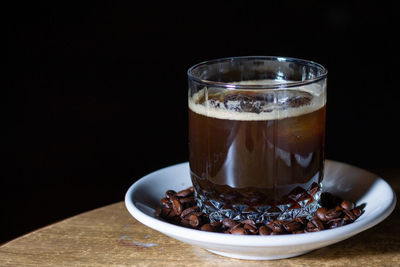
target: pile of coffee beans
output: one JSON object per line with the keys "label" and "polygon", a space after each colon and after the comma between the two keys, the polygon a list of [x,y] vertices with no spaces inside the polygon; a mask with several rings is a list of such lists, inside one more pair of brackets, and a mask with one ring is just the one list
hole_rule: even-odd
{"label": "pile of coffee beans", "polygon": [[355,204],[347,200],[343,200],[327,192],[322,193],[320,201],[321,207],[317,211],[315,216],[310,221],[304,217],[298,217],[291,221],[275,220],[264,224],[248,219],[241,221],[237,221],[227,218],[224,219],[220,222],[211,222],[206,214],[200,211],[200,208],[196,205],[193,186],[178,192],[169,189],[165,194],[165,197],[161,199],[161,205],[154,214],[170,223],[194,229],[198,229],[203,231],[224,233],[240,235],[270,235],[293,234],[312,232],[336,228],[354,222],[363,212],[361,207],[355,207]]}

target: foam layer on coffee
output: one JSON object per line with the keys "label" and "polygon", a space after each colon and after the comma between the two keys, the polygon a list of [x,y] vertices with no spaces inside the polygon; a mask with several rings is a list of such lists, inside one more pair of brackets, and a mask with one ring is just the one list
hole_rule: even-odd
{"label": "foam layer on coffee", "polygon": [[[269,92],[257,90],[231,90],[227,89],[223,91],[211,88],[203,89],[193,95],[189,99],[189,107],[192,111],[202,115],[221,119],[238,120],[269,120],[282,119],[301,115],[313,112],[324,106],[326,102],[326,96],[321,84],[312,84],[303,86],[291,88],[269,90]],[[239,85],[250,85],[273,84],[282,81],[266,80],[259,80],[255,81],[247,81],[235,83]]]}

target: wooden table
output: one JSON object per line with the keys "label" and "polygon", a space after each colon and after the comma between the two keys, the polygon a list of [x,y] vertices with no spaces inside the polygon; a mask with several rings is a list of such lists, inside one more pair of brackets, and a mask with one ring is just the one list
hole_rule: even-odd
{"label": "wooden table", "polygon": [[[400,212],[399,204],[389,218],[378,225],[351,238],[325,248],[319,249],[308,254],[293,258],[273,261],[253,261],[232,259],[216,255],[200,248],[182,243],[157,232],[143,225],[132,217],[127,211],[122,201],[114,204],[75,216],[20,237],[5,244],[0,247],[0,266],[108,266],[112,265],[165,266],[242,266],[257,266],[261,265],[272,266],[400,266]],[[374,171],[387,180],[395,191],[398,199],[400,199],[400,169],[387,169]]]}

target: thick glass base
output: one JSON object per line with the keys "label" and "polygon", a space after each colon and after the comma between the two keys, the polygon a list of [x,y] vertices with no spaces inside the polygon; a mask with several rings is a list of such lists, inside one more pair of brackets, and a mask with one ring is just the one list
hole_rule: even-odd
{"label": "thick glass base", "polygon": [[221,221],[225,218],[229,218],[238,221],[249,219],[253,220],[257,223],[266,223],[275,220],[283,220],[288,221],[298,217],[303,217],[310,219],[314,216],[317,210],[320,206],[319,201],[321,193],[321,188],[311,196],[305,198],[301,198],[295,201],[288,203],[271,206],[272,205],[250,207],[244,204],[233,204],[228,208],[224,208],[225,204],[214,200],[210,200],[199,194],[195,193],[197,204],[202,212],[206,213],[211,221],[212,222]]}

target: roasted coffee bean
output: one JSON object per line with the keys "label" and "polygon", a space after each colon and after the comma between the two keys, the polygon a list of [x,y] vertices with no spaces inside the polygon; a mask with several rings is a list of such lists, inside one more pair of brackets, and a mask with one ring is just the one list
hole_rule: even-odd
{"label": "roasted coffee bean", "polygon": [[171,212],[175,215],[176,214],[172,212],[172,208],[168,208],[164,207],[162,209],[161,207],[161,212],[160,216],[164,218],[171,217],[173,216],[169,216]]}
{"label": "roasted coffee bean", "polygon": [[287,222],[283,224],[284,227],[286,231],[291,232],[298,230],[302,228],[302,224],[295,220],[289,222]]}
{"label": "roasted coffee bean", "polygon": [[341,210],[331,209],[330,210],[329,209],[325,215],[327,221],[340,217],[342,215],[342,211]]}
{"label": "roasted coffee bean", "polygon": [[193,214],[191,214],[190,216],[189,214],[188,221],[189,219],[189,223],[192,227],[196,228],[200,225],[201,221],[199,217]]}
{"label": "roasted coffee bean", "polygon": [[256,234],[258,230],[256,226],[254,224],[254,226],[250,224],[244,224],[243,228],[247,230],[248,232],[252,234]]}
{"label": "roasted coffee bean", "polygon": [[182,219],[179,223],[180,225],[186,227],[190,227],[190,221],[187,219]]}
{"label": "roasted coffee bean", "polygon": [[178,199],[173,199],[172,204],[173,211],[174,211],[176,215],[180,215],[183,209],[183,207],[181,203],[180,203]]}
{"label": "roasted coffee bean", "polygon": [[179,200],[181,203],[182,204],[195,204],[195,200],[193,196],[189,196],[191,197],[180,198]]}
{"label": "roasted coffee bean", "polygon": [[357,208],[354,208],[352,211],[353,214],[357,217],[359,217],[361,214],[361,210]]}
{"label": "roasted coffee bean", "polygon": [[344,209],[346,210],[350,210],[354,209],[355,206],[354,203],[347,200],[346,200],[342,201],[342,202],[340,206]]}
{"label": "roasted coffee bean", "polygon": [[335,209],[337,211],[341,211],[344,209],[340,206],[336,206]]}
{"label": "roasted coffee bean", "polygon": [[210,225],[212,224],[205,224],[201,226],[200,229],[201,230],[203,231],[214,232],[214,230],[212,226]]}
{"label": "roasted coffee bean", "polygon": [[309,227],[311,228],[307,228],[303,231],[306,232],[316,232],[320,231],[320,229],[316,227]]}
{"label": "roasted coffee bean", "polygon": [[234,225],[228,229],[230,232],[236,228],[239,227],[241,227],[241,224],[237,223],[239,224]]}
{"label": "roasted coffee bean", "polygon": [[326,222],[324,221],[328,221],[328,218],[327,220],[326,215],[328,210],[324,207],[319,208],[316,212],[316,215],[320,220]]}
{"label": "roasted coffee bean", "polygon": [[247,234],[246,229],[245,229],[241,227],[235,227],[234,229],[230,230],[230,233],[236,235],[245,235]]}
{"label": "roasted coffee bean", "polygon": [[182,198],[187,197],[193,193],[188,189],[184,189],[186,190],[182,190],[175,194],[175,196]]}
{"label": "roasted coffee bean", "polygon": [[175,209],[172,208],[168,209],[169,211],[168,215],[165,217],[170,218],[175,217],[177,215],[174,210]]}
{"label": "roasted coffee bean", "polygon": [[275,221],[268,222],[266,226],[270,228],[273,232],[278,233],[282,233],[284,231],[283,222],[284,221],[277,220],[273,220]]}
{"label": "roasted coffee bean", "polygon": [[166,198],[170,199],[171,197],[172,196],[173,196],[177,193],[173,190],[167,190],[165,195],[166,197]]}
{"label": "roasted coffee bean", "polygon": [[172,206],[170,200],[167,198],[165,197],[161,199],[161,202],[163,206],[167,208],[171,208]]}
{"label": "roasted coffee bean", "polygon": [[324,229],[324,225],[323,224],[318,218],[319,217],[314,217],[311,221],[312,224],[320,230],[323,230]]}
{"label": "roasted coffee bean", "polygon": [[259,235],[270,235],[271,231],[271,230],[264,225],[263,225],[261,226],[260,226],[259,230],[258,228]]}
{"label": "roasted coffee bean", "polygon": [[335,218],[337,219],[333,219],[329,221],[328,222],[327,224],[329,229],[331,229],[339,227],[344,225],[344,219],[342,218]]}
{"label": "roasted coffee bean", "polygon": [[191,214],[193,214],[199,217],[201,217],[205,216],[206,218],[206,214],[200,211],[196,211]]}
{"label": "roasted coffee bean", "polygon": [[224,218],[222,222],[222,223],[225,227],[230,228],[235,226],[239,224],[237,222],[233,220],[228,218]]}
{"label": "roasted coffee bean", "polygon": [[192,193],[194,193],[194,187],[192,186],[188,188],[191,192]]}
{"label": "roasted coffee bean", "polygon": [[194,207],[190,207],[182,211],[180,215],[182,218],[189,214],[199,210],[199,207],[197,206],[192,206]]}
{"label": "roasted coffee bean", "polygon": [[356,216],[352,213],[352,211],[345,209],[344,208],[344,214],[345,212],[346,216],[350,217],[348,218],[353,221],[356,220]]}
{"label": "roasted coffee bean", "polygon": [[295,230],[297,231],[293,231],[292,234],[297,234],[304,233],[304,230]]}
{"label": "roasted coffee bean", "polygon": [[306,228],[315,228],[316,226],[310,221],[309,221],[306,226]]}
{"label": "roasted coffee bean", "polygon": [[306,228],[303,230],[306,232],[316,232],[324,229],[319,227],[311,221],[310,220],[307,224]]}
{"label": "roasted coffee bean", "polygon": [[323,225],[321,226],[318,222],[313,219],[313,220],[308,222],[307,225],[307,227],[303,230],[306,232],[315,232],[319,231],[324,230],[324,226]]}

